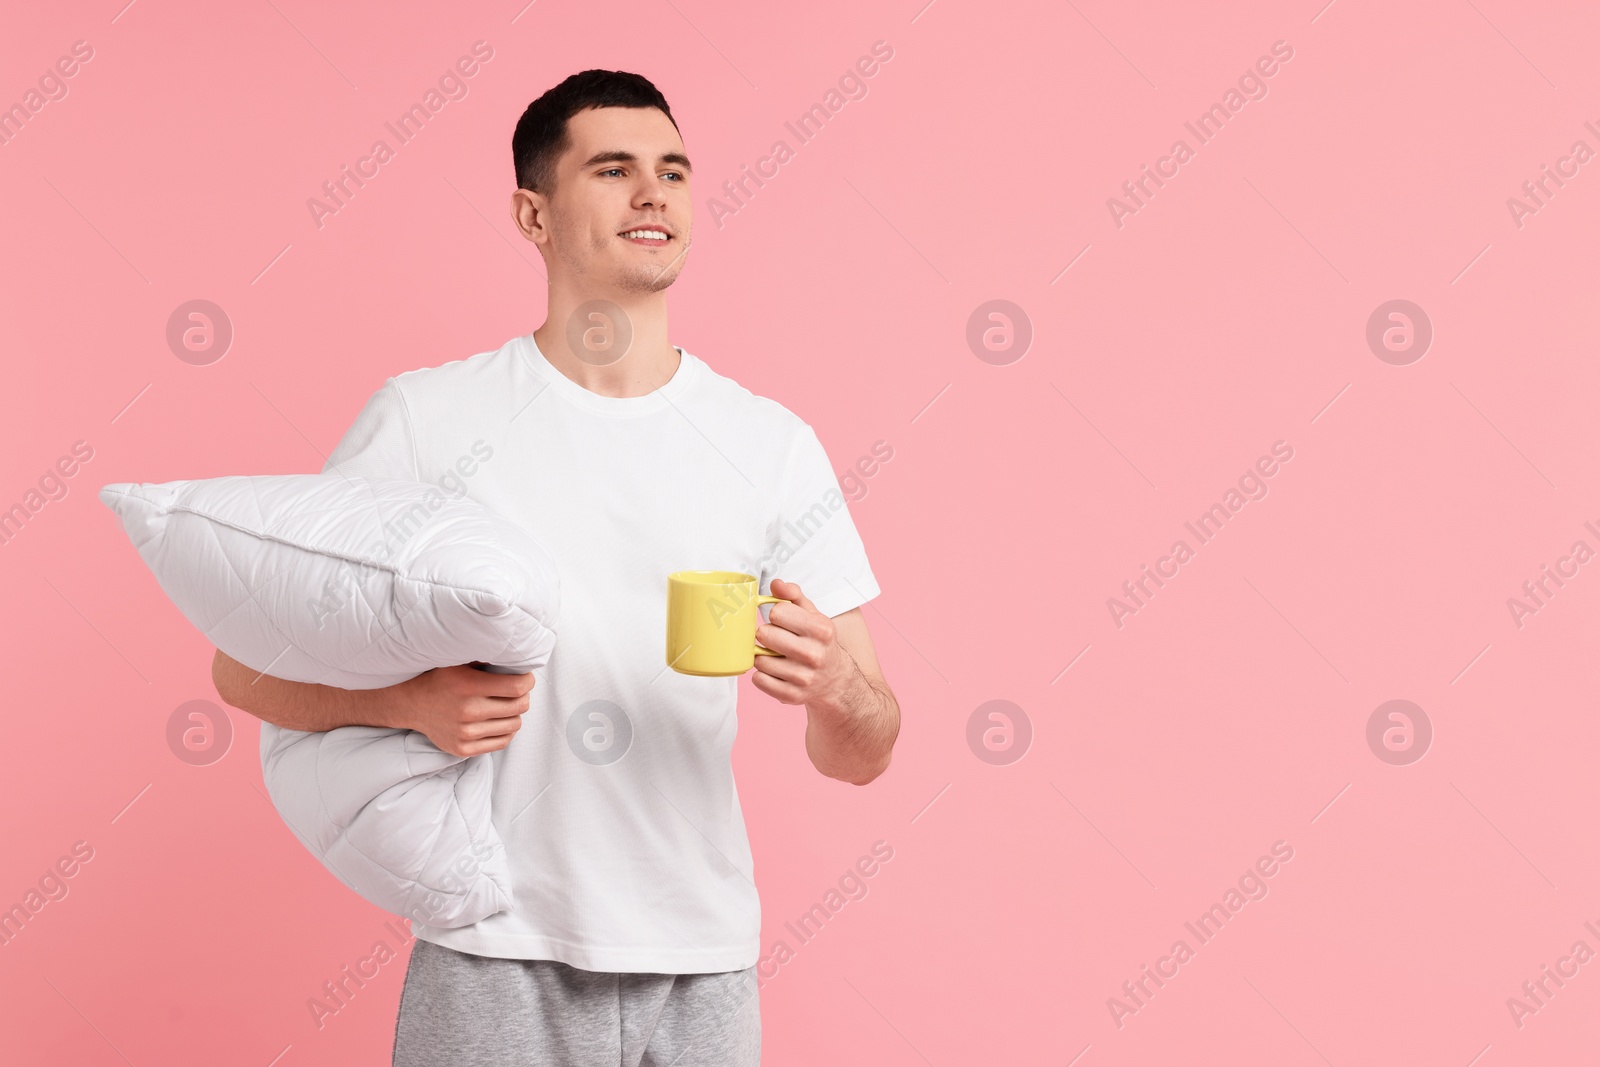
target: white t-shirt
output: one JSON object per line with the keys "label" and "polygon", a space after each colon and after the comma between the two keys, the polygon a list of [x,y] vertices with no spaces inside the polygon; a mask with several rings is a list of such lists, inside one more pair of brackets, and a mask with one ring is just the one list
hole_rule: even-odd
{"label": "white t-shirt", "polygon": [[686,676],[665,665],[666,575],[685,569],[735,570],[758,576],[764,594],[774,576],[797,583],[823,614],[834,617],[875,597],[880,591],[824,449],[811,427],[780,404],[753,394],[679,347],[680,364],[670,381],[645,396],[614,398],[592,393],[560,373],[540,353],[530,333],[494,351],[394,376],[372,395],[323,468],[361,476],[414,479],[467,495],[527,528],[559,565],[561,606],[554,655],[537,675],[529,710],[509,747],[495,753],[494,822],[507,847],[516,907],[467,927],[445,930],[411,921],[416,937],[490,958],[554,959],[588,971],[702,973],[749,968],[759,957],[760,910],[753,863],[732,770],[738,679]]}

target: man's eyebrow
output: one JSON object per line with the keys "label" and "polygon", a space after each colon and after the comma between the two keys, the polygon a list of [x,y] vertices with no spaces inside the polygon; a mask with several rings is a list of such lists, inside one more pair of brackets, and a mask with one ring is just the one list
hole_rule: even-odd
{"label": "man's eyebrow", "polygon": [[[632,153],[624,150],[607,150],[595,154],[582,165],[583,169],[603,163],[638,163],[638,157]],[[674,152],[659,157],[661,162],[680,166],[692,173],[692,166],[685,154]]]}

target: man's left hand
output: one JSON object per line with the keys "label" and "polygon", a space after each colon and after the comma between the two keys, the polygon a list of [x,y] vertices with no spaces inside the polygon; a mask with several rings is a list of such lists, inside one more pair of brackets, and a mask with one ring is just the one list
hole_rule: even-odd
{"label": "man's left hand", "polygon": [[756,655],[752,683],[756,688],[785,704],[839,707],[859,669],[853,657],[839,644],[835,624],[806,597],[798,584],[774,578],[771,583],[771,594],[793,602],[771,604],[768,623],[757,624],[756,643],[781,655]]}

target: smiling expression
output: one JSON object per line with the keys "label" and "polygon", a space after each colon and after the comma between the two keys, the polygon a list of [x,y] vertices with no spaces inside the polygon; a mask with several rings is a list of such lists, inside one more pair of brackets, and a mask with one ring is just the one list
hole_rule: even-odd
{"label": "smiling expression", "polygon": [[657,108],[588,108],[572,116],[567,123],[568,148],[558,160],[549,217],[551,248],[560,264],[574,276],[584,276],[587,287],[608,286],[622,293],[649,293],[669,287],[682,269],[690,239],[692,208],[689,188],[691,169],[678,130]]}

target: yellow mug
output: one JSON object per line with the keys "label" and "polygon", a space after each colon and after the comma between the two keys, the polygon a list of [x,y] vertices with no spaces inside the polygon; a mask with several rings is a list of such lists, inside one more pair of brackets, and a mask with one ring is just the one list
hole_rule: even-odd
{"label": "yellow mug", "polygon": [[787,601],[779,597],[759,594],[759,579],[746,573],[712,570],[685,570],[668,575],[666,658],[668,665],[683,674],[712,677],[737,676],[753,668],[755,655],[782,655],[755,643],[755,630],[760,621],[759,606]]}

